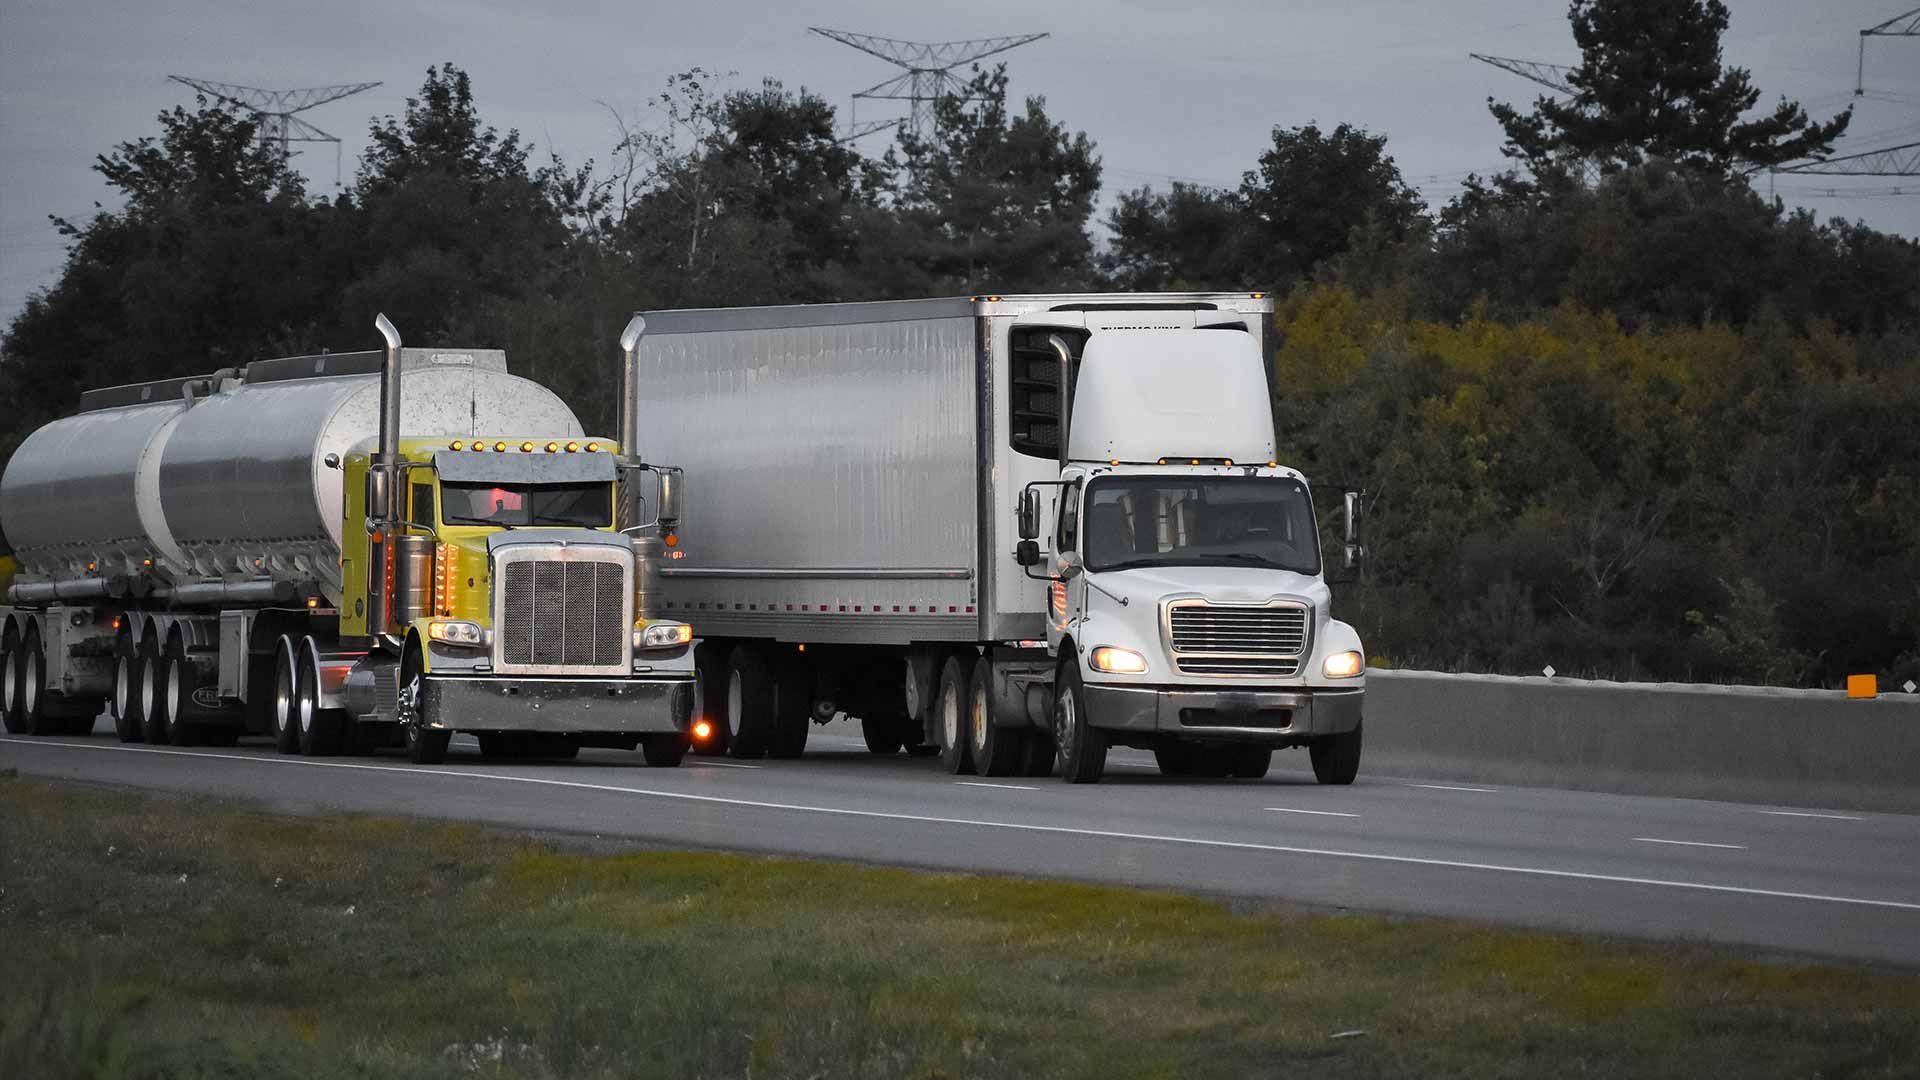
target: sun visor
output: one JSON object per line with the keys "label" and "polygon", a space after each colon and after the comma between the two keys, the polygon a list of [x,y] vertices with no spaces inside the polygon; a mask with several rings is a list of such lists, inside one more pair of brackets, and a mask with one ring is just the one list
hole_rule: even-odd
{"label": "sun visor", "polygon": [[440,450],[434,454],[434,467],[443,482],[520,484],[613,482],[617,476],[613,454],[605,452],[585,453],[456,452]]}

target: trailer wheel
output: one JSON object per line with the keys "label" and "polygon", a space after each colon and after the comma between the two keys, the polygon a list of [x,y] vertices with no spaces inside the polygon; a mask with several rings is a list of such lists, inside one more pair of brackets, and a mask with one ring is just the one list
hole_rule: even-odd
{"label": "trailer wheel", "polygon": [[993,721],[993,665],[990,659],[983,658],[974,664],[967,695],[967,732],[973,764],[979,775],[996,777],[1016,775],[1022,770],[1028,738],[1028,730],[1000,726]]}
{"label": "trailer wheel", "polygon": [[904,723],[896,717],[882,716],[862,717],[861,722],[862,737],[870,753],[883,756],[897,754],[904,746],[903,731]]}
{"label": "trailer wheel", "polygon": [[703,756],[720,756],[727,753],[730,745],[730,722],[727,716],[729,673],[727,654],[718,642],[703,641],[695,648],[696,682],[695,724],[704,720],[708,726],[708,735],[691,743],[692,753]]}
{"label": "trailer wheel", "polygon": [[330,756],[340,753],[345,734],[343,716],[336,710],[322,709],[320,698],[318,650],[311,637],[304,637],[301,642],[296,658],[294,707],[299,730],[299,748],[302,754],[309,756]]}
{"label": "trailer wheel", "polygon": [[139,697],[140,674],[139,659],[134,651],[129,638],[122,646],[116,648],[112,707],[111,709],[116,733],[121,742],[138,742],[143,741],[144,707]]}
{"label": "trailer wheel", "polygon": [[933,705],[939,738],[939,753],[942,767],[953,775],[971,774],[975,769],[971,753],[969,723],[969,691],[977,658],[969,649],[950,653],[939,667]]}
{"label": "trailer wheel", "polygon": [[16,665],[19,673],[17,677],[18,686],[15,709],[18,715],[19,730],[29,735],[44,736],[60,733],[61,723],[50,714],[47,699],[45,651],[37,626],[29,625],[20,650],[20,658]]}
{"label": "trailer wheel", "polygon": [[9,625],[6,639],[0,643],[0,724],[9,734],[22,734],[24,727],[20,706],[22,694],[20,685],[24,667],[24,649]]}
{"label": "trailer wheel", "polygon": [[1362,726],[1357,721],[1355,728],[1346,733],[1318,737],[1309,744],[1309,754],[1316,781],[1326,785],[1347,785],[1352,783],[1357,775],[1362,743]]}
{"label": "trailer wheel", "polygon": [[166,730],[171,744],[177,746],[196,746],[201,740],[201,729],[199,724],[186,719],[185,712],[189,697],[187,685],[192,673],[182,644],[176,639],[169,643],[160,659],[159,672],[156,681],[160,696],[160,711],[164,712]]}
{"label": "trailer wheel", "polygon": [[417,645],[410,642],[403,656],[396,694],[397,712],[409,760],[416,764],[438,764],[444,762],[452,732],[426,726],[432,719],[425,714],[423,663]]}
{"label": "trailer wheel", "polygon": [[779,665],[776,688],[775,721],[768,743],[768,757],[790,759],[803,755],[812,721],[813,691],[813,672],[803,656],[795,655],[783,657]]}
{"label": "trailer wheel", "polygon": [[674,767],[680,765],[689,748],[688,736],[676,733],[653,733],[642,736],[640,746],[644,761],[648,766],[661,767]]}
{"label": "trailer wheel", "polygon": [[1056,679],[1055,716],[1055,738],[1060,760],[1062,778],[1070,783],[1097,783],[1103,776],[1108,747],[1105,733],[1090,724],[1077,659],[1069,654],[1063,657],[1059,674]]}
{"label": "trailer wheel", "polygon": [[729,656],[727,672],[726,709],[729,732],[729,753],[736,758],[758,758],[766,752],[774,723],[777,692],[765,661],[757,649],[747,645],[736,646]]}
{"label": "trailer wheel", "polygon": [[296,713],[297,676],[295,669],[294,647],[291,638],[283,635],[278,641],[275,649],[273,687],[270,712],[271,730],[277,751],[283,754],[297,754],[299,750],[299,731]]}
{"label": "trailer wheel", "polygon": [[162,698],[164,659],[151,629],[142,638],[136,649],[138,682],[137,694],[142,705],[142,730],[145,742],[155,745],[167,745],[171,743],[170,718],[165,710]]}

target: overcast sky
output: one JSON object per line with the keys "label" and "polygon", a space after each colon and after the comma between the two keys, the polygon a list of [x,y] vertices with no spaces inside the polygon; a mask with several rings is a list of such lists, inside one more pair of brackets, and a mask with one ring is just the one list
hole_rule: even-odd
{"label": "overcast sky", "polygon": [[[156,133],[155,114],[192,97],[169,73],[275,89],[381,80],[382,86],[302,115],[343,140],[345,178],[350,182],[370,118],[400,112],[432,63],[451,60],[471,73],[482,118],[578,161],[605,157],[616,135],[600,100],[642,120],[668,74],[693,66],[738,73],[737,86],[771,77],[820,92],[844,111],[849,95],[890,75],[884,62],[805,32],[813,25],[926,42],[1047,31],[1051,37],[1007,54],[1013,95],[1044,95],[1050,115],[1097,142],[1109,191],[1185,179],[1227,186],[1251,166],[1274,125],[1354,123],[1384,136],[1405,177],[1438,206],[1468,172],[1500,169],[1499,136],[1484,99],[1531,100],[1534,85],[1467,58],[1469,51],[1563,63],[1577,60],[1561,0],[1397,0],[1189,2],[989,0],[942,4],[752,0],[580,0],[542,5],[521,0],[248,0],[0,0],[0,319],[11,320],[27,296],[55,280],[65,249],[45,215],[83,215],[110,194],[89,165],[118,142]],[[1822,118],[1858,100],[1853,130],[1836,154],[1920,140],[1920,38],[1873,39],[1868,45],[1865,98],[1853,98],[1858,30],[1909,9],[1917,0],[1809,4],[1787,0],[1733,0],[1727,61],[1751,69],[1767,103],[1785,93]],[[1920,235],[1920,179],[1779,178],[1786,200],[1909,235]],[[331,192],[336,174],[331,146],[308,144],[297,161],[316,193]],[[882,103],[862,102],[861,120],[882,118]]]}

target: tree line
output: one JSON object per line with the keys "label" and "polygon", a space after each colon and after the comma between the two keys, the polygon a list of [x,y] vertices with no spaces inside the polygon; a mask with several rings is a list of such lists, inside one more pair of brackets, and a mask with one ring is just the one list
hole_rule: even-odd
{"label": "tree line", "polygon": [[89,387],[207,371],[261,357],[369,347],[371,313],[384,309],[412,342],[503,346],[517,370],[557,389],[592,428],[612,425],[617,330],[635,309],[1090,289],[1272,289],[1278,297],[1273,407],[1289,460],[1314,477],[1366,488],[1375,559],[1337,601],[1383,662],[1434,667],[1825,685],[1855,670],[1920,678],[1920,243],[1785,207],[1755,192],[1756,170],[1830,151],[1851,115],[1814,119],[1790,101],[1756,111],[1760,90],[1720,56],[1728,13],[1717,0],[1573,0],[1568,16],[1582,55],[1566,98],[1488,104],[1511,168],[1468,180],[1446,205],[1429,208],[1405,182],[1382,137],[1350,124],[1274,126],[1237,187],[1120,191],[1097,221],[1102,168],[1095,143],[1050,116],[1043,98],[1010,101],[1003,69],[976,70],[966,93],[939,101],[937,132],[920,140],[903,131],[877,156],[840,140],[832,106],[775,82],[734,89],[699,68],[669,77],[648,126],[622,123],[606,161],[571,165],[483,122],[468,73],[438,64],[400,115],[377,119],[354,182],[334,197],[318,197],[258,136],[253,119],[205,102],[161,114],[157,135],[117,145],[94,163],[123,205],[59,224],[71,246],[59,281],[30,299],[0,340],[0,458]]}

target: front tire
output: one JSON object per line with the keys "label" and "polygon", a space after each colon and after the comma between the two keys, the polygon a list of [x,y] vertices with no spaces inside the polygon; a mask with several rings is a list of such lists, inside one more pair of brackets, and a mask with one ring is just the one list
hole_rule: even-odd
{"label": "front tire", "polygon": [[941,765],[948,772],[957,776],[975,772],[971,754],[969,722],[969,692],[977,659],[971,651],[949,653],[940,667],[934,704],[935,716],[940,737],[939,750]]}
{"label": "front tire", "polygon": [[696,722],[703,720],[709,725],[709,735],[692,744],[691,751],[699,756],[722,756],[729,752],[730,744],[730,721],[727,713],[729,677],[728,656],[719,643],[703,641],[695,648],[696,678],[698,682]]}
{"label": "front tire", "polygon": [[1056,681],[1055,714],[1055,739],[1060,760],[1062,778],[1070,783],[1095,783],[1103,777],[1108,747],[1105,733],[1091,725],[1076,656],[1069,654],[1063,660]]}
{"label": "front tire", "polygon": [[293,641],[288,636],[281,636],[276,646],[270,715],[272,736],[278,753],[291,755],[299,753],[299,731],[296,707],[297,676]]}
{"label": "front tire", "polygon": [[1354,730],[1345,733],[1320,737],[1309,744],[1310,759],[1316,780],[1323,785],[1350,785],[1357,775],[1362,745],[1362,727],[1357,721]]}
{"label": "front tire", "polygon": [[424,694],[424,665],[417,645],[410,644],[404,653],[396,693],[396,710],[402,731],[408,758],[414,764],[431,765],[444,763],[452,732],[427,726],[432,718],[426,714]]}

